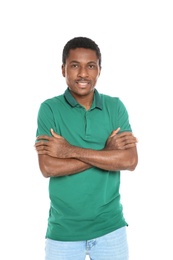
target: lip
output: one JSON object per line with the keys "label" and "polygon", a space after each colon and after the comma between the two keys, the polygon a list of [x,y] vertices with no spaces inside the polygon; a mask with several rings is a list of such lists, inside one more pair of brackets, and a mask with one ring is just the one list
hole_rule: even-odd
{"label": "lip", "polygon": [[77,83],[83,83],[88,84],[89,81],[87,80],[76,80]]}
{"label": "lip", "polygon": [[80,88],[86,88],[88,86],[89,82],[90,81],[76,81],[76,82]]}

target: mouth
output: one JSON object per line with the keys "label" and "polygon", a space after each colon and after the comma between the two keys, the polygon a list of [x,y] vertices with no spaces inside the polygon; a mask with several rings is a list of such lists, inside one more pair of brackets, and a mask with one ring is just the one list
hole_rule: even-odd
{"label": "mouth", "polygon": [[75,82],[79,85],[77,86],[81,88],[86,88],[89,84],[91,82],[88,81],[80,80]]}

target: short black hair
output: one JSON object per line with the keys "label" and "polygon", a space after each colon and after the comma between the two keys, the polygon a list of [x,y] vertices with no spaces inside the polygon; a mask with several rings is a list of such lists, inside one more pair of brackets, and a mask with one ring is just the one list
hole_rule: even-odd
{"label": "short black hair", "polygon": [[68,41],[65,45],[63,49],[62,58],[62,63],[65,64],[68,57],[69,53],[71,49],[82,48],[90,49],[95,51],[97,56],[99,60],[99,65],[101,68],[101,54],[100,50],[98,46],[92,39],[85,37],[74,37],[74,38]]}

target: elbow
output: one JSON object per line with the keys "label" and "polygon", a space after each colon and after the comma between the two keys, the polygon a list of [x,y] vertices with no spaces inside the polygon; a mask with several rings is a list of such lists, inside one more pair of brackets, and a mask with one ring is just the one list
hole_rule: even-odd
{"label": "elbow", "polygon": [[134,171],[136,168],[137,164],[133,164],[129,166],[127,170],[132,171]]}
{"label": "elbow", "polygon": [[49,163],[42,163],[44,164],[40,165],[40,170],[43,176],[43,177],[47,178],[52,177],[58,177],[60,176],[59,172],[56,171],[58,170],[54,171],[56,170],[52,167],[51,166]]}
{"label": "elbow", "polygon": [[50,174],[49,174],[45,171],[41,170],[41,172],[43,176],[43,177],[47,178],[51,177]]}
{"label": "elbow", "polygon": [[136,156],[132,156],[134,157],[130,158],[128,168],[129,171],[134,171],[136,169],[138,162],[138,157]]}
{"label": "elbow", "polygon": [[42,161],[39,166],[40,166],[40,170],[43,176],[43,177],[47,178],[54,177],[58,177],[62,176],[60,173],[60,171],[57,171],[57,169],[53,167],[52,166],[51,162],[47,161]]}
{"label": "elbow", "polygon": [[39,157],[39,167],[41,172],[43,176],[43,177],[48,178],[53,176],[52,168],[51,167],[51,163],[49,162],[49,158],[47,156],[41,155]]}
{"label": "elbow", "polygon": [[50,172],[49,173],[46,169],[46,166],[45,168],[42,164],[40,167],[41,174],[42,172],[43,177],[47,178],[51,177]]}

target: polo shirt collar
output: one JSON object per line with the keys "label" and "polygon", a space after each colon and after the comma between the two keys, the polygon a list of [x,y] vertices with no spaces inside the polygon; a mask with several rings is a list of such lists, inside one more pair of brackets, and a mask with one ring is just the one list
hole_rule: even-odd
{"label": "polo shirt collar", "polygon": [[[102,109],[102,101],[100,95],[96,89],[94,89],[94,99],[93,103],[91,107],[91,109],[97,108]],[[73,107],[80,105],[78,103],[72,95],[68,87],[64,93],[65,98],[68,103]]]}

